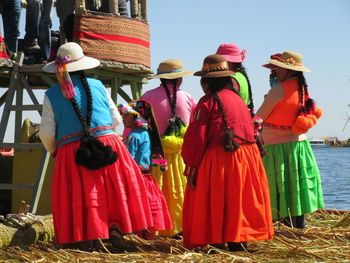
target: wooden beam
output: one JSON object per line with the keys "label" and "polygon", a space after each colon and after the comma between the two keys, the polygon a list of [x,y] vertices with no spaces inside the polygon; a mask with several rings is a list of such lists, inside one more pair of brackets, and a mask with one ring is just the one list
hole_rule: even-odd
{"label": "wooden beam", "polygon": [[8,90],[4,107],[2,117],[0,123],[0,142],[3,142],[5,135],[7,127],[10,114],[10,112],[9,108],[12,104],[16,91],[16,85],[18,81],[19,75],[19,69],[23,63],[24,55],[21,51],[17,58],[16,63],[13,69]]}
{"label": "wooden beam", "polygon": [[6,98],[8,91],[7,91],[1,96],[0,101],[0,106],[1,108],[2,104],[4,104],[6,100]]}

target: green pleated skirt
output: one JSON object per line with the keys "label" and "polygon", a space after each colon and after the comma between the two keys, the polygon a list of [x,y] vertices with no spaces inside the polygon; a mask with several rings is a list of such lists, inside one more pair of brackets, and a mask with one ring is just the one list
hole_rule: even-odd
{"label": "green pleated skirt", "polygon": [[273,220],[276,220],[282,217],[294,216],[298,216],[316,211],[316,210],[324,207],[321,179],[317,163],[310,144],[308,140],[304,141],[270,145],[264,145],[268,154],[263,159],[264,165],[268,179],[270,191],[270,196]]}

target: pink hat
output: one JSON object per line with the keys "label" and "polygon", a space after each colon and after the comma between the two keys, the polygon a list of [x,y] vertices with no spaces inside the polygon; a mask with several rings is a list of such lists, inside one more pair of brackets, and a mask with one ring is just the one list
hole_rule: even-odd
{"label": "pink hat", "polygon": [[223,55],[228,62],[239,63],[243,62],[245,58],[246,49],[241,51],[240,49],[237,45],[232,43],[233,44],[221,44],[218,48],[216,54]]}

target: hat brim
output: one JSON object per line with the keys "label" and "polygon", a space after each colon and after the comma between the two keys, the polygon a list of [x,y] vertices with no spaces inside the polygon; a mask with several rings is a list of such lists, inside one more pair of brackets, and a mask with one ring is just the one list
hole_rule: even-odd
{"label": "hat brim", "polygon": [[195,76],[203,77],[207,78],[224,77],[231,76],[235,75],[235,72],[230,70],[226,70],[222,71],[214,71],[210,72],[204,71],[198,71],[193,74]]}
{"label": "hat brim", "polygon": [[264,64],[266,65],[270,64],[278,67],[292,70],[296,71],[307,72],[311,72],[311,70],[304,66],[300,66],[288,64],[281,62],[277,60],[269,60],[269,62],[268,64]]}
{"label": "hat brim", "polygon": [[182,71],[178,72],[166,73],[157,74],[150,76],[149,79],[161,78],[166,79],[174,79],[189,75],[193,74],[192,73],[191,71]]}
{"label": "hat brim", "polygon": [[241,63],[245,60],[240,56],[237,56],[227,55],[219,54],[222,55],[228,62],[235,63]]}
{"label": "hat brim", "polygon": [[[72,62],[66,64],[67,70],[69,72],[73,72],[83,70],[91,69],[99,66],[100,65],[100,61],[97,59],[91,57],[85,56],[83,58],[76,61]],[[48,73],[55,73],[57,68],[55,61],[54,61],[47,64],[43,67],[43,71],[47,72]]]}
{"label": "hat brim", "polygon": [[264,64],[261,66],[272,70],[273,69],[277,68],[277,66],[269,63],[265,64]]}

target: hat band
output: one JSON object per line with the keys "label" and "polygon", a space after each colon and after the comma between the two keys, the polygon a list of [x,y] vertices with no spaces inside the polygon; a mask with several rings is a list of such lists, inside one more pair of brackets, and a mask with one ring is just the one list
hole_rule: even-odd
{"label": "hat band", "polygon": [[289,57],[291,58],[285,59],[287,60],[280,58],[277,60],[286,64],[286,65],[299,66],[303,66],[303,64],[301,63],[296,62],[296,61],[293,57]]}
{"label": "hat band", "polygon": [[180,68],[179,70],[175,70],[165,71],[161,71],[157,70],[157,74],[164,74],[175,73],[182,72],[182,71]]}
{"label": "hat band", "polygon": [[59,67],[61,66],[69,63],[78,61],[84,58],[85,56],[83,55],[82,57],[75,59],[71,59],[71,56],[69,55],[63,56],[63,57],[59,55],[56,57],[55,64]]}
{"label": "hat band", "polygon": [[202,72],[209,72],[218,71],[229,70],[228,64],[227,61],[223,61],[221,62],[213,64],[205,63],[204,63],[202,67]]}

